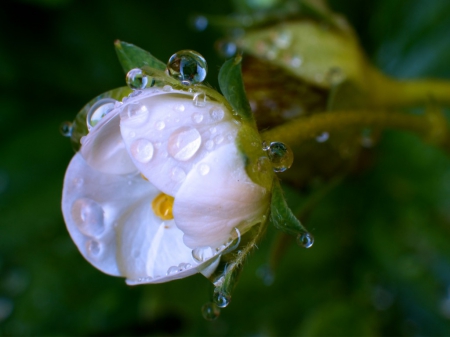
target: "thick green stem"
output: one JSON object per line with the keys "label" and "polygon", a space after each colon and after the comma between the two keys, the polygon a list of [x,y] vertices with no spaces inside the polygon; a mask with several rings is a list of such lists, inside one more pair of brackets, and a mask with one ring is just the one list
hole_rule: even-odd
{"label": "thick green stem", "polygon": [[329,134],[346,132],[348,131],[374,127],[380,128],[405,130],[416,134],[425,141],[441,147],[446,151],[450,153],[450,136],[445,117],[435,107],[423,115],[413,115],[405,113],[382,111],[336,111],[316,114],[311,116],[298,118],[269,130],[262,133],[262,138],[267,141],[278,141],[293,145],[297,145],[308,140],[313,139],[324,132],[328,132]]}

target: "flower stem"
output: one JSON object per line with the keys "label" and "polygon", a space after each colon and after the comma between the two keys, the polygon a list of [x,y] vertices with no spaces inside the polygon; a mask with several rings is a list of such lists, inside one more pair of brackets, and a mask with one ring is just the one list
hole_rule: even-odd
{"label": "flower stem", "polygon": [[308,140],[313,139],[324,132],[333,133],[340,133],[369,127],[375,127],[385,129],[396,129],[408,131],[416,134],[425,141],[438,146],[450,154],[450,134],[447,125],[447,121],[439,109],[431,106],[425,114],[421,115],[415,115],[404,113],[378,110],[372,111],[361,110],[359,111],[337,111],[320,113],[309,116],[301,117],[273,128],[267,131],[262,132],[262,139],[269,141],[279,141],[292,145],[298,145]]}

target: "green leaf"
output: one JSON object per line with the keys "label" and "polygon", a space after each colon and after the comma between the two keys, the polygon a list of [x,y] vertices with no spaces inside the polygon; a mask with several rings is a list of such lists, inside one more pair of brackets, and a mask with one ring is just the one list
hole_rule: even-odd
{"label": "green leaf", "polygon": [[296,235],[308,232],[304,226],[300,222],[290,209],[284,197],[283,191],[277,178],[274,178],[272,190],[271,209],[271,221],[276,228],[290,234]]}
{"label": "green leaf", "polygon": [[134,68],[140,68],[146,66],[157,69],[161,70],[165,70],[166,64],[156,58],[148,52],[132,44],[128,43],[118,40],[116,40],[114,44],[120,62],[126,74],[130,70]]}
{"label": "green leaf", "polygon": [[219,74],[219,86],[224,96],[228,101],[236,113],[245,121],[251,121],[254,123],[253,115],[246,95],[242,78],[241,65],[242,57],[239,55],[233,59],[227,60],[221,68]]}

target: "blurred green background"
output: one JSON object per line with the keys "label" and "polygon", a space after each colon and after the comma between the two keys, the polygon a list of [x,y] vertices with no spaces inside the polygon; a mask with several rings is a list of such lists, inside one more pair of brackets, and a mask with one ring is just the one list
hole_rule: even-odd
{"label": "blurred green background", "polygon": [[[316,238],[315,246],[307,251],[291,244],[280,262],[272,283],[264,272],[276,234],[272,228],[249,260],[230,304],[215,322],[204,321],[199,308],[211,298],[212,286],[200,275],[166,284],[133,287],[125,286],[124,280],[104,275],[82,259],[66,230],[59,207],[64,173],[73,152],[69,140],[61,136],[58,129],[61,122],[73,119],[78,110],[94,96],[124,84],[124,75],[114,53],[113,40],[119,39],[136,44],[164,61],[180,49],[193,49],[204,55],[209,65],[208,81],[216,86],[218,69],[223,61],[214,50],[214,42],[222,35],[212,28],[200,33],[189,27],[189,16],[197,13],[228,14],[234,10],[228,1],[144,1],[4,0],[0,13],[0,335],[80,335],[98,336],[125,335],[239,335],[252,336],[303,335],[307,336],[450,335],[450,160],[442,152],[422,143],[415,136],[397,132],[387,132],[374,151],[376,160],[371,168],[362,174],[348,178],[315,209],[307,225]],[[356,29],[362,45],[372,61],[387,73],[400,78],[436,77],[450,80],[450,0],[334,0],[329,2],[334,10],[344,14]],[[297,197],[294,192],[289,194],[294,205]]]}

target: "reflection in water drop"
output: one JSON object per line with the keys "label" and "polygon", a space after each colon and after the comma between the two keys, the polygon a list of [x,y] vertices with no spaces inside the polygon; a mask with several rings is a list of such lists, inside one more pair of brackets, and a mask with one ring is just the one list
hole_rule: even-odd
{"label": "reflection in water drop", "polygon": [[286,144],[279,142],[272,142],[267,146],[265,142],[263,144],[263,150],[265,150],[272,164],[273,171],[278,172],[283,172],[290,168],[293,162],[293,155],[292,151]]}
{"label": "reflection in water drop", "polygon": [[87,126],[89,131],[92,127],[93,127],[106,115],[112,110],[114,109],[115,104],[117,101],[113,99],[109,98],[104,98],[106,99],[102,99],[97,102],[92,106],[87,114],[86,119]]}
{"label": "reflection in water drop", "polygon": [[133,90],[144,89],[147,85],[148,81],[148,77],[144,74],[142,70],[138,68],[134,68],[129,71],[126,76],[126,82],[129,87]]}
{"label": "reflection in water drop", "polygon": [[312,247],[314,243],[314,239],[313,235],[308,232],[304,232],[304,233],[298,235],[296,240],[298,245],[305,248],[310,248]]}
{"label": "reflection in water drop", "polygon": [[231,296],[220,291],[215,291],[213,295],[213,300],[216,305],[220,308],[224,308],[228,306],[231,300]]}
{"label": "reflection in water drop", "polygon": [[82,198],[75,201],[72,206],[71,214],[74,221],[80,232],[86,235],[91,237],[101,235],[104,230],[104,213],[103,209],[100,204],[95,201],[91,199],[86,198]]}
{"label": "reflection in water drop", "polygon": [[220,309],[215,303],[211,302],[210,302],[203,305],[201,310],[202,312],[202,314],[205,320],[212,321],[218,318],[220,314]]}
{"label": "reflection in water drop", "polygon": [[71,137],[72,135],[73,130],[73,126],[71,122],[66,121],[62,123],[61,124],[59,129],[61,134],[65,137]]}
{"label": "reflection in water drop", "polygon": [[170,76],[178,80],[183,84],[188,85],[200,83],[206,78],[207,72],[207,65],[206,61],[200,53],[190,50],[182,50],[172,55],[169,60],[167,64],[167,71]]}
{"label": "reflection in water drop", "polygon": [[150,161],[152,159],[154,150],[153,145],[151,142],[145,139],[140,139],[133,142],[133,143],[130,148],[131,155],[138,161],[142,163],[146,163]]}
{"label": "reflection in water drop", "polygon": [[168,141],[168,151],[171,156],[176,159],[182,161],[186,161],[193,157],[198,150],[201,144],[201,136],[197,129],[187,126],[178,129],[171,134]]}

